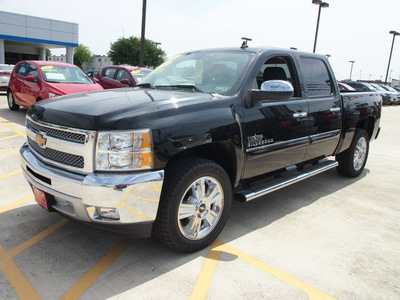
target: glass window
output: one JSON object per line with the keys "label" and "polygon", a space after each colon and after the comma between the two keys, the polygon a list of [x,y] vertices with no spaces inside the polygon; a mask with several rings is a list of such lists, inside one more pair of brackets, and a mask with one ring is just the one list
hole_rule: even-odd
{"label": "glass window", "polygon": [[38,75],[36,66],[35,66],[31,64],[30,63],[26,76],[34,76],[36,79]]}
{"label": "glass window", "polygon": [[19,65],[16,71],[17,74],[21,76],[25,76],[25,75],[27,68],[27,64],[25,63],[23,63]]}
{"label": "glass window", "polygon": [[308,91],[310,97],[325,97],[333,94],[333,86],[332,81],[330,77],[329,72],[324,62],[319,59],[301,57],[301,61],[302,71],[304,82],[307,87]]}
{"label": "glass window", "polygon": [[241,81],[249,65],[249,62],[255,54],[251,53],[230,51],[200,51],[198,52],[186,53],[174,57],[160,66],[141,81],[141,85],[149,84],[157,88],[170,89],[195,89],[210,93],[215,93],[227,95],[232,95],[237,92]]}
{"label": "glass window", "polygon": [[61,66],[43,65],[45,66],[40,66],[40,70],[43,78],[46,82],[60,83],[77,84],[95,84],[80,68],[76,67],[65,66]]}
{"label": "glass window", "polygon": [[[287,56],[279,56],[273,57],[268,59],[262,66],[257,76],[257,84],[259,89],[261,85],[264,81],[275,80],[280,80],[287,81],[291,83],[294,89],[294,97],[300,97],[301,94],[298,86],[298,82],[296,73],[294,72],[293,63],[291,58]],[[255,82],[253,86],[256,86]]]}
{"label": "glass window", "polygon": [[127,80],[131,81],[131,79],[127,71],[120,69],[117,74],[116,79],[116,80],[120,81],[124,79],[129,79]]}
{"label": "glass window", "polygon": [[107,68],[103,73],[103,77],[104,77],[108,78],[113,79],[115,74],[116,70],[115,68]]}

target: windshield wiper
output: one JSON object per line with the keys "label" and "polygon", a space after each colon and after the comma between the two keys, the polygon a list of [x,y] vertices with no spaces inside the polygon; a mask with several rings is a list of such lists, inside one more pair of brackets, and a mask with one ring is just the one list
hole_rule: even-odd
{"label": "windshield wiper", "polygon": [[141,87],[155,89],[155,86],[153,84],[149,83],[140,83],[135,86],[137,87]]}
{"label": "windshield wiper", "polygon": [[196,86],[195,85],[185,84],[178,85],[180,84],[176,85],[160,85],[155,87],[158,88],[162,88],[166,87],[167,88],[186,88],[193,89],[194,91],[203,93],[203,91]]}

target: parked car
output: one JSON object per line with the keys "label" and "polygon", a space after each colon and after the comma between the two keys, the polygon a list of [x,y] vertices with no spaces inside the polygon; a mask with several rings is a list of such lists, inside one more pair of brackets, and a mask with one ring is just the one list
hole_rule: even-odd
{"label": "parked car", "polygon": [[381,93],[382,93],[382,98],[384,99],[383,104],[388,105],[392,105],[396,103],[397,101],[398,94],[393,92],[391,92],[385,89],[381,86],[379,84],[373,83],[374,84],[370,84],[375,88]]}
{"label": "parked car", "polygon": [[139,83],[140,83],[143,78],[153,71],[150,69],[137,67],[125,66],[108,66],[100,69],[99,73],[98,73],[97,77],[101,86],[105,89],[120,88],[134,86]]}
{"label": "parked car", "polygon": [[356,91],[356,89],[355,89],[349,85],[345,83],[341,82],[338,82],[339,90],[342,91]]}
{"label": "parked car", "polygon": [[391,97],[384,91],[378,89],[372,85],[368,83],[361,82],[347,81],[341,81],[341,82],[349,85],[358,91],[364,91],[377,92],[381,95],[382,99],[383,105],[387,105],[390,104],[391,100]]}
{"label": "parked car", "polygon": [[376,92],[339,92],[328,59],[323,55],[273,48],[238,47],[187,52],[161,65],[133,89],[117,89],[83,95],[64,96],[58,101],[45,101],[34,104],[27,112],[27,141],[20,150],[23,173],[33,190],[37,203],[48,211],[55,211],[71,218],[112,230],[128,231],[131,236],[153,236],[172,249],[185,252],[197,251],[207,246],[215,240],[225,225],[233,199],[249,201],[335,167],[343,176],[358,177],[363,171],[368,158],[369,142],[379,137],[381,112],[381,95]]}
{"label": "parked car", "polygon": [[381,87],[394,95],[395,100],[393,104],[400,104],[400,92],[393,88],[392,87],[380,84]]}
{"label": "parked car", "polygon": [[20,106],[28,108],[34,103],[38,101],[63,95],[89,91],[104,90],[101,86],[93,81],[86,73],[76,66],[71,64],[47,61],[32,61],[28,60],[18,62],[11,74],[10,80],[7,91],[8,105],[11,110],[18,110]]}
{"label": "parked car", "polygon": [[7,88],[9,81],[10,76],[14,67],[14,65],[4,64],[0,64],[0,90],[7,90]]}

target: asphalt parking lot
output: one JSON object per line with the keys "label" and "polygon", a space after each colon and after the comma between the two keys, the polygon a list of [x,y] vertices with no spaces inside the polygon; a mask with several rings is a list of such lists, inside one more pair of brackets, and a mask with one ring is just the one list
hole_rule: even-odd
{"label": "asphalt parking lot", "polygon": [[12,112],[8,109],[5,93],[0,93],[0,299],[242,299],[400,299],[400,134],[400,106],[384,107],[381,125],[382,129],[379,139],[371,144],[368,163],[362,175],[355,179],[343,178],[332,170],[248,203],[235,202],[226,227],[215,243],[210,247],[193,254],[174,253],[151,239],[133,239],[103,231],[70,221],[54,213],[48,213],[34,201],[32,192],[21,173],[18,150],[25,140],[24,125],[26,109]]}

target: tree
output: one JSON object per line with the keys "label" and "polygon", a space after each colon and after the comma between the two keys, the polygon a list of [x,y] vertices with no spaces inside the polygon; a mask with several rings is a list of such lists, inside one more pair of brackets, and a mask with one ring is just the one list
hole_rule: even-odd
{"label": "tree", "polygon": [[50,50],[46,48],[45,51],[45,60],[47,61],[49,57],[50,55],[51,57],[51,51]]}
{"label": "tree", "polygon": [[[140,62],[140,55],[141,39],[136,37],[130,37],[128,38],[120,38],[115,42],[111,44],[110,49],[108,56],[110,57],[114,64],[126,64],[134,66],[139,66]],[[164,51],[156,45],[154,41],[145,38],[144,53],[144,65],[149,67],[154,68],[158,66],[164,62],[166,55]]]}
{"label": "tree", "polygon": [[84,44],[79,44],[79,46],[74,50],[73,59],[74,64],[79,67],[82,68],[84,63],[88,63],[91,62],[92,58],[92,54],[88,47],[83,45]]}

